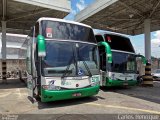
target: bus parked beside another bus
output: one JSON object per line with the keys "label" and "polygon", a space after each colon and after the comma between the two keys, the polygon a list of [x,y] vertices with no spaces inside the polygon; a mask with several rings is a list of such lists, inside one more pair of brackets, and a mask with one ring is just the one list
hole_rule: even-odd
{"label": "bus parked beside another bus", "polygon": [[27,69],[27,85],[30,97],[34,98],[36,97],[40,97],[42,102],[47,102],[51,101],[69,99],[89,96],[96,95],[99,91],[100,72],[99,67],[99,59],[97,43],[94,36],[92,28],[90,26],[83,24],[60,19],[52,18],[40,18],[33,27],[30,33],[27,38],[26,42],[24,42],[23,48],[27,49],[26,57]]}
{"label": "bus parked beside another bus", "polygon": [[101,86],[132,86],[137,84],[137,79],[138,75],[137,73],[136,58],[138,57],[142,57],[145,65],[146,62],[144,57],[140,55],[136,55],[135,51],[129,39],[130,38],[125,37],[121,35],[108,33],[100,33],[95,35],[97,42],[100,42],[105,41],[111,47],[112,57],[112,63],[107,63],[108,59],[105,53],[105,48],[102,46],[99,47],[100,63],[100,68],[102,72],[102,76],[101,83],[100,81]]}

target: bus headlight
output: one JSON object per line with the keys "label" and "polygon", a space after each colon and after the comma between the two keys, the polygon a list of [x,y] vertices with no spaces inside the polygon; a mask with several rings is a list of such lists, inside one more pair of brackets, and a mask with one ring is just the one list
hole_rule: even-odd
{"label": "bus headlight", "polygon": [[48,85],[42,85],[42,88],[46,90],[48,90]]}

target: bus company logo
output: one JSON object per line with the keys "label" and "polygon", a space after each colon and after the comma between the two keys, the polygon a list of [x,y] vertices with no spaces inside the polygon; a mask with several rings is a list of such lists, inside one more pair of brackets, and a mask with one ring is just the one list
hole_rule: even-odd
{"label": "bus company logo", "polygon": [[49,85],[54,85],[54,84],[56,80],[51,80],[50,82],[49,80]]}
{"label": "bus company logo", "polygon": [[81,76],[84,74],[83,69],[79,67],[78,71],[78,75]]}

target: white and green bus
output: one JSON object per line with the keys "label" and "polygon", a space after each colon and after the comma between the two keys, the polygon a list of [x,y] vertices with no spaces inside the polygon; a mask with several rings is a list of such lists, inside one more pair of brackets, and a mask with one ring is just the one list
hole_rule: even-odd
{"label": "white and green bus", "polygon": [[[75,22],[60,19],[52,18],[40,18],[33,27],[30,34],[28,35],[27,39],[23,45],[23,48],[27,48],[26,58],[27,68],[27,85],[30,97],[34,98],[36,97],[40,97],[41,101],[45,102],[75,98],[84,97],[96,95],[99,91],[100,74],[99,63],[99,59],[97,43],[91,27],[87,25]],[[102,45],[104,45],[102,41]]]}
{"label": "white and green bus", "polygon": [[138,77],[137,71],[136,58],[139,57],[140,57],[144,65],[145,63],[146,65],[146,59],[141,55],[136,55],[135,51],[129,39],[129,38],[126,37],[118,34],[108,33],[109,32],[105,33],[105,32],[103,33],[99,33],[95,35],[97,42],[100,42],[105,41],[111,49],[112,61],[112,63],[107,63],[108,59],[105,53],[105,48],[102,46],[99,47],[100,63],[100,67],[102,76],[101,83],[100,81],[101,86],[108,86],[106,87],[113,86],[131,86],[136,85],[138,81],[137,77]]}

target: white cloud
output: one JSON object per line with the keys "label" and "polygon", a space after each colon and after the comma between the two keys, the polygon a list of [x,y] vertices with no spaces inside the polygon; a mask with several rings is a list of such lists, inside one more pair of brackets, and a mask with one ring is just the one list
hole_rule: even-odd
{"label": "white cloud", "polygon": [[153,35],[157,38],[160,39],[160,30],[159,31],[155,31],[157,32]]}
{"label": "white cloud", "polygon": [[151,43],[156,45],[160,45],[160,31],[156,31],[154,35],[153,33],[154,38],[151,40]]}
{"label": "white cloud", "polygon": [[72,9],[71,14],[76,15],[77,13],[77,11]]}
{"label": "white cloud", "polygon": [[80,11],[84,9],[87,5],[86,5],[84,0],[79,0],[81,1],[76,4],[77,10],[78,11]]}
{"label": "white cloud", "polygon": [[160,57],[160,53],[159,55],[160,51],[160,31],[156,31],[153,35],[154,37],[155,38],[151,39],[151,46],[152,56],[159,57]]}

